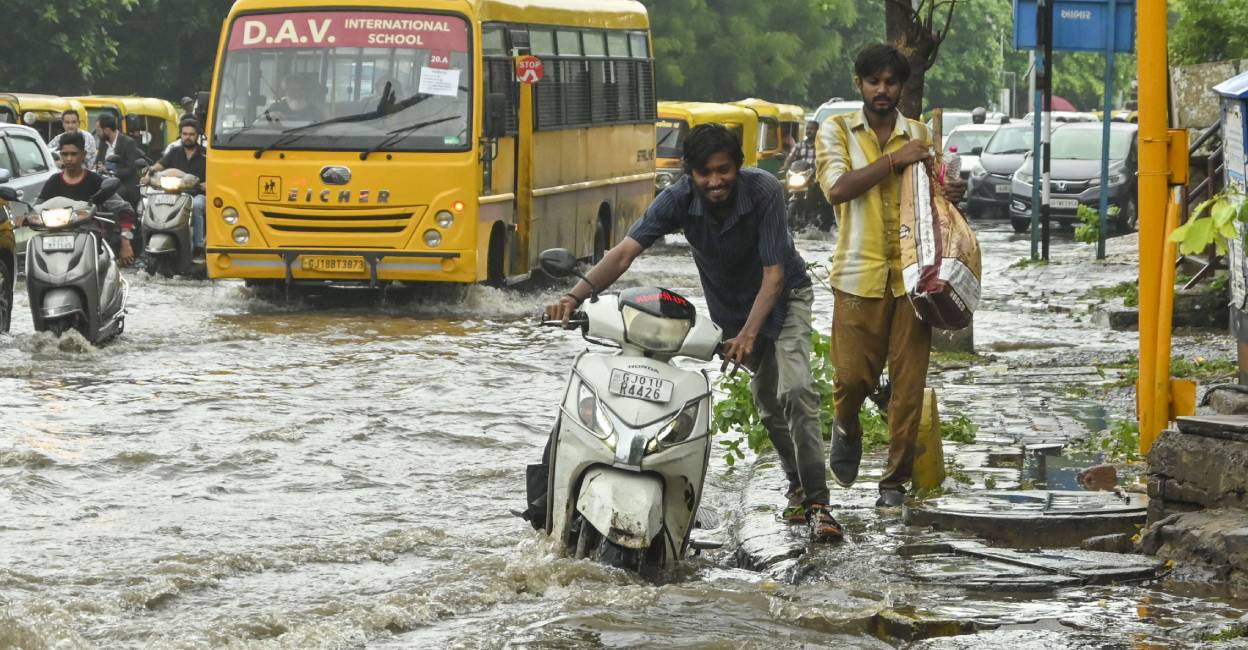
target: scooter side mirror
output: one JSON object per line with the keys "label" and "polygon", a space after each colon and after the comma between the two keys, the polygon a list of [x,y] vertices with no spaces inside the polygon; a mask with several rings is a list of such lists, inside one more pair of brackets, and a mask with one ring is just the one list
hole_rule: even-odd
{"label": "scooter side mirror", "polygon": [[99,204],[116,193],[121,186],[121,181],[115,177],[108,177],[103,182],[100,189],[91,198],[91,203]]}
{"label": "scooter side mirror", "polygon": [[570,251],[560,248],[544,250],[539,256],[539,265],[547,275],[558,278],[566,277],[574,273],[576,266],[576,258]]}

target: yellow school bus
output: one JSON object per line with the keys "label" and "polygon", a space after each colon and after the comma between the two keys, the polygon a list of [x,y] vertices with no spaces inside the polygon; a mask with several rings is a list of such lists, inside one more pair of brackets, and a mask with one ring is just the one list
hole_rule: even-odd
{"label": "yellow school bus", "polygon": [[719,123],[734,131],[741,139],[745,166],[757,166],[757,150],[758,122],[756,112],[737,105],[701,102],[662,101],[658,103],[658,121],[656,125],[656,164],[655,191],[659,192],[678,180],[683,174],[681,163],[684,139],[691,129],[701,124]]}
{"label": "yellow school bus", "polygon": [[[564,246],[584,258],[596,258],[625,235],[653,198],[655,97],[648,17],[640,1],[609,0],[237,0],[222,31],[211,93],[208,140],[207,268],[211,277],[270,281],[329,283],[443,282],[508,284],[528,277],[542,249]],[[531,85],[518,83],[514,57],[528,53],[541,59],[545,77]]]}

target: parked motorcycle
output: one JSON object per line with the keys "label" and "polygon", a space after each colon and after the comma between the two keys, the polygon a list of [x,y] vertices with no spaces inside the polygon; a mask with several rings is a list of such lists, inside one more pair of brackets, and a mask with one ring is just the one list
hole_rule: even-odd
{"label": "parked motorcycle", "polygon": [[[677,293],[651,286],[591,298],[570,320],[589,342],[612,349],[603,353],[584,352],[576,358],[552,433],[545,530],[570,554],[649,575],[677,564],[691,547],[691,534],[701,500],[710,449],[711,391],[707,373],[680,367],[671,362],[678,356],[710,361],[719,349],[723,331]],[[556,248],[540,255],[541,267],[551,276],[579,275],[572,253]]]}
{"label": "parked motorcycle", "polygon": [[37,234],[27,242],[26,265],[26,285],[35,331],[51,331],[58,336],[72,328],[93,344],[101,343],[123,332],[128,285],[121,275],[119,263],[99,224],[115,224],[110,217],[131,207],[123,200],[114,196],[121,182],[109,177],[89,203],[62,197],[53,198],[34,208],[26,222]]}
{"label": "parked motorcycle", "polygon": [[826,232],[830,230],[834,220],[831,207],[810,192],[818,192],[815,180],[815,168],[804,160],[799,160],[791,163],[785,178],[786,196],[786,222],[791,231],[798,232],[810,227],[815,227]]}
{"label": "parked motorcycle", "polygon": [[158,274],[167,278],[176,274],[190,275],[193,269],[192,213],[194,196],[190,193],[200,182],[196,176],[175,169],[166,169],[149,176],[147,184],[143,188],[142,216],[141,220],[144,243],[145,269],[149,275]]}

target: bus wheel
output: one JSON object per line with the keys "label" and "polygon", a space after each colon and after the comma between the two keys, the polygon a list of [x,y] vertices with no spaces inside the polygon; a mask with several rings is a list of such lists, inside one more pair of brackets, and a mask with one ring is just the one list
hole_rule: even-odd
{"label": "bus wheel", "polygon": [[492,229],[488,251],[486,286],[501,288],[506,286],[505,253],[506,242],[505,227],[500,223],[496,223]]}

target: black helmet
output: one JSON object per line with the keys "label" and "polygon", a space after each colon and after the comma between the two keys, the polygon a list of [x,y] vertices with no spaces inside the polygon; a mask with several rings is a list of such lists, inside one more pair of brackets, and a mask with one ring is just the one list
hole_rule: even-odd
{"label": "black helmet", "polygon": [[987,114],[985,109],[982,107],[977,107],[972,110],[971,115],[973,124],[981,124],[985,123]]}

